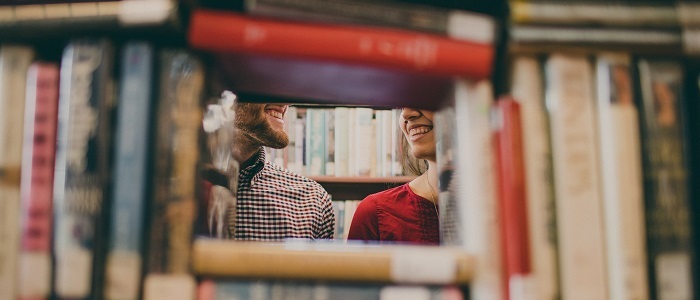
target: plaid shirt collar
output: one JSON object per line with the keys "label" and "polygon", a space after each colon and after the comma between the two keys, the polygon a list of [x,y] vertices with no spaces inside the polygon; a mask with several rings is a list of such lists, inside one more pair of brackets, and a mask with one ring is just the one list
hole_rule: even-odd
{"label": "plaid shirt collar", "polygon": [[263,146],[253,155],[258,157],[253,164],[239,171],[239,185],[244,184],[251,185],[251,187],[254,183],[261,175],[266,163],[266,154]]}

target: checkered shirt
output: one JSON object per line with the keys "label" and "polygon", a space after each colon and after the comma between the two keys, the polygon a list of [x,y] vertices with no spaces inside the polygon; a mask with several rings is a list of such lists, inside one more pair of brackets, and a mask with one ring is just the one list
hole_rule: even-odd
{"label": "checkered shirt", "polygon": [[256,163],[239,171],[238,192],[235,220],[227,220],[231,231],[231,225],[235,224],[235,239],[242,240],[277,241],[290,238],[329,239],[333,238],[335,223],[331,197],[320,184],[312,180],[266,161],[264,148],[258,150]]}

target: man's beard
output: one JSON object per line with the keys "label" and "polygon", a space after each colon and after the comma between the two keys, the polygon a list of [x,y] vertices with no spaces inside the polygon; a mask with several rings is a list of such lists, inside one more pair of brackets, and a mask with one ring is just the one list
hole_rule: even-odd
{"label": "man's beard", "polygon": [[267,115],[262,108],[258,109],[256,106],[261,104],[249,104],[241,103],[238,105],[243,106],[236,110],[236,127],[238,131],[237,134],[239,134],[246,139],[257,142],[261,145],[277,149],[285,148],[289,143],[289,139],[287,133],[283,130],[276,131],[269,123],[267,119]]}

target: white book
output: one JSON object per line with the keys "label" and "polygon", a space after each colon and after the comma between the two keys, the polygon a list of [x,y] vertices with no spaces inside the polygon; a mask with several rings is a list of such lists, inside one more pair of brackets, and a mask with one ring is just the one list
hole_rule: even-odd
{"label": "white book", "polygon": [[626,55],[605,54],[598,57],[597,64],[598,103],[602,185],[608,269],[609,294],[611,299],[634,299],[638,300],[649,299],[649,289],[647,274],[646,236],[644,218],[644,206],[638,113],[634,101],[633,82],[630,70],[630,58]]}
{"label": "white book", "polygon": [[324,109],[325,119],[325,125],[326,131],[324,144],[325,150],[325,169],[324,175],[331,176],[335,175],[335,114],[335,110],[331,108],[332,109]]}
{"label": "white book", "polygon": [[289,106],[287,110],[285,117],[285,130],[287,134],[289,139],[289,143],[285,150],[285,167],[293,172],[297,172],[296,168],[297,164],[295,159],[296,151],[296,137],[295,130],[297,115],[297,108],[293,106]]}
{"label": "white book", "polygon": [[390,177],[388,176],[393,176],[392,167],[392,156],[396,154],[393,144],[396,140],[391,137],[395,134],[394,130],[397,128],[393,122],[392,113],[391,109],[382,111],[383,116],[382,149],[382,165],[383,167],[381,176]]}
{"label": "white book", "polygon": [[23,132],[27,71],[34,58],[34,50],[29,47],[17,45],[5,45],[0,47],[0,299],[15,299],[17,292],[18,261],[19,257],[20,209],[20,172],[22,161]]}
{"label": "white book", "polygon": [[536,299],[557,299],[559,294],[557,267],[557,253],[556,234],[552,227],[555,226],[554,207],[554,196],[552,190],[552,176],[551,153],[546,111],[544,104],[544,85],[539,61],[534,57],[520,56],[515,58],[512,71],[512,83],[511,90],[512,96],[521,104],[522,136],[524,161],[525,167],[530,247],[532,274],[534,278],[533,295]]}
{"label": "white book", "polygon": [[307,109],[306,120],[306,142],[307,174],[313,176],[325,175],[325,165],[326,153],[325,149],[326,143],[326,128],[325,113],[323,109],[314,108],[312,109]]}
{"label": "white book", "polygon": [[355,146],[357,142],[356,137],[356,125],[355,127],[356,121],[356,108],[349,108],[348,127],[348,168],[349,176],[357,176],[356,167],[356,146]]}
{"label": "white book", "polygon": [[335,116],[334,120],[335,124],[335,135],[334,139],[335,157],[335,161],[334,176],[348,176],[349,174],[348,164],[349,154],[349,108],[345,107],[335,107]]}
{"label": "white book", "polygon": [[375,142],[373,138],[373,133],[374,129],[373,122],[373,111],[371,108],[361,107],[357,107],[355,110],[355,138],[352,142],[355,152],[355,160],[354,158],[355,172],[355,176],[370,176],[373,168],[374,146]]}
{"label": "white book", "polygon": [[545,67],[546,81],[546,98],[550,121],[553,161],[558,242],[559,248],[562,299],[607,299],[607,289],[601,192],[597,148],[597,139],[595,111],[594,83],[592,67],[586,57],[555,54],[547,59]]}
{"label": "white book", "polygon": [[391,171],[393,176],[402,176],[402,167],[399,161],[399,154],[400,148],[399,139],[404,138],[398,123],[402,120],[401,117],[401,113],[402,109],[393,109],[391,113],[391,125],[392,123],[391,132],[392,132],[391,139],[392,148],[391,153]]}
{"label": "white book", "polygon": [[[503,288],[502,263],[496,192],[494,151],[490,126],[490,108],[493,103],[493,95],[491,83],[487,80],[476,82],[458,78],[455,88],[455,108],[457,147],[458,151],[456,177],[458,190],[456,199],[458,203],[452,203],[452,208],[457,209],[457,241],[444,241],[448,243],[457,243],[475,255],[476,263],[471,289],[471,295],[473,300],[492,299],[504,299]],[[440,207],[448,205],[441,202]]]}

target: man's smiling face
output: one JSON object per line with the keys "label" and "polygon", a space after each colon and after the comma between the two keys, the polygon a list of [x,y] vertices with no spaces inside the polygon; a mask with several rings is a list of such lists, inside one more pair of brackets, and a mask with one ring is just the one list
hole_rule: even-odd
{"label": "man's smiling face", "polygon": [[237,133],[246,138],[259,143],[264,146],[279,149],[286,147],[289,143],[289,139],[285,129],[285,122],[284,117],[288,107],[286,104],[269,104],[247,103],[237,103],[235,125],[236,123]]}

